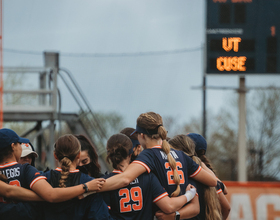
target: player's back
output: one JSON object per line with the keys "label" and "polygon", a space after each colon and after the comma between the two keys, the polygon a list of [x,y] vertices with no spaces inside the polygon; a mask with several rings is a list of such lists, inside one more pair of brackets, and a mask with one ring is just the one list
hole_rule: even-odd
{"label": "player's back", "polygon": [[[156,202],[165,196],[168,196],[167,192],[163,188],[154,174],[150,174],[144,173],[138,177],[127,186],[120,189],[115,190],[103,193],[103,197],[108,206],[110,210],[110,214],[116,219],[131,220],[152,220],[154,216],[155,208],[154,202]],[[110,174],[105,176],[106,179],[123,171],[115,170]]]}
{"label": "player's back", "polygon": [[[145,167],[148,172],[153,172],[158,178],[162,186],[165,188],[169,195],[170,195],[175,191],[177,187],[174,180],[174,173],[168,161],[167,156],[164,152],[160,146],[156,146],[150,149],[146,149],[140,153],[133,163],[137,163]],[[181,151],[178,151],[171,148],[170,152],[171,156],[176,160],[177,173],[178,172],[180,179],[181,194],[185,193],[185,190],[188,184],[188,177],[196,173],[200,169],[199,165],[194,162],[191,158],[186,155]]]}

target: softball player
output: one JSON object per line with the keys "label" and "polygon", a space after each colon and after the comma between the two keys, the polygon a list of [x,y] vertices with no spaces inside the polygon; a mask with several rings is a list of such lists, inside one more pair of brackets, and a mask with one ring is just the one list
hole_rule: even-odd
{"label": "softball player", "polygon": [[[47,181],[51,184],[52,187],[68,187],[77,185],[82,183],[86,188],[87,186],[85,183],[93,179],[93,178],[88,175],[81,172],[76,168],[79,163],[79,161],[81,150],[81,146],[79,140],[73,135],[69,134],[61,137],[57,140],[54,146],[54,157],[58,160],[61,167],[48,171],[43,174],[47,177]],[[107,206],[98,192],[81,200],[75,199],[58,204],[46,203],[43,207],[43,219],[72,219],[74,220],[83,219],[107,220],[111,219]]]}
{"label": "softball player", "polygon": [[176,196],[180,194],[180,190],[184,193],[187,185],[189,176],[207,185],[216,186],[217,181],[215,177],[205,171],[199,166],[189,157],[182,152],[170,149],[168,142],[166,140],[167,132],[163,126],[161,116],[153,112],[149,112],[140,115],[137,120],[136,132],[138,133],[138,140],[145,150],[137,157],[137,160],[133,161],[126,170],[122,174],[113,176],[113,177],[107,179],[101,190],[102,191],[107,191],[111,189],[117,189],[127,185],[137,177],[146,171],[155,173],[161,184],[165,188],[169,195]]}
{"label": "softball player", "polygon": [[[210,162],[206,156],[207,144],[207,143],[204,137],[199,134],[195,133],[191,133],[187,134],[187,136],[192,139],[195,145],[195,151],[197,155],[204,164],[213,172],[215,172],[214,171]],[[218,181],[218,183],[216,187],[217,193],[219,197],[219,201],[221,206],[221,210],[223,218],[224,219],[226,219],[228,216],[230,212],[230,205],[226,197],[225,196],[227,193],[227,189],[225,185],[220,181]]]}
{"label": "softball player", "polygon": [[[221,220],[222,218],[221,212],[221,208],[216,191],[215,187],[209,187],[202,184],[192,179],[190,180],[193,185],[197,187],[197,191],[199,196],[200,212],[196,217],[190,219],[196,220],[195,219],[201,220],[208,219],[214,219]],[[202,164],[201,160],[197,157],[194,155],[196,155],[195,150],[195,145],[191,138],[185,135],[178,135],[173,138],[169,140],[169,144],[174,148],[178,150],[182,150],[184,152],[189,156],[197,163],[202,166]],[[184,210],[180,210],[182,217],[184,216]],[[164,219],[161,215],[160,219]]]}
{"label": "softball player", "polygon": [[[17,163],[17,162],[21,156],[22,150],[20,143],[29,143],[29,140],[24,138],[19,137],[15,132],[9,129],[2,128],[4,129],[0,129],[0,173],[5,175],[8,180],[10,185],[21,186],[28,189],[31,189],[35,192],[42,198],[46,201],[53,202],[60,202],[68,200],[76,197],[82,194],[87,190],[92,191],[99,190],[103,183],[104,179],[97,179],[87,182],[86,185],[81,184],[76,186],[71,187],[62,189],[58,188],[52,188],[46,180],[46,177],[42,176],[38,170],[34,167],[28,164],[21,165]],[[0,198],[1,202],[4,202],[4,198]]]}
{"label": "softball player", "polygon": [[[183,195],[175,198],[169,198],[167,192],[164,190],[159,181],[153,173],[150,174],[144,173],[131,182],[127,186],[120,189],[104,193],[104,198],[110,209],[112,216],[118,219],[132,220],[153,219],[155,209],[153,209],[153,204],[155,204],[162,210],[167,213],[171,213],[176,211],[180,207],[191,200],[195,195],[195,188]],[[131,140],[125,134],[115,134],[108,139],[107,146],[107,161],[112,163],[115,169],[111,174],[107,175],[108,178],[123,173],[130,163],[132,153],[131,149],[135,148],[134,147]]]}

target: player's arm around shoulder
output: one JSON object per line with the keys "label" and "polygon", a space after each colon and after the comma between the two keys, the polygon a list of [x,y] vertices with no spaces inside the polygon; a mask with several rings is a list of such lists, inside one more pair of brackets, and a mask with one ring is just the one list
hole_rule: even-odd
{"label": "player's arm around shoulder", "polygon": [[[178,211],[180,215],[180,219],[187,219],[192,218],[198,215],[200,211],[199,200],[198,201],[198,196],[195,196],[188,204],[179,210]],[[172,214],[167,214],[161,211],[157,211],[155,215],[156,216],[158,220],[174,220],[176,212],[170,213]]]}
{"label": "player's arm around shoulder", "polygon": [[143,173],[146,172],[146,169],[141,165],[135,163],[131,163],[126,169],[123,173],[116,175],[113,176],[107,179],[106,178],[106,183],[105,183],[100,191],[101,192],[109,191],[125,187],[126,186],[135,179]]}
{"label": "player's arm around shoulder", "polygon": [[22,187],[16,187],[5,183],[1,181],[0,182],[0,195],[7,198],[12,199],[23,201],[43,201],[41,197],[39,197],[36,193],[31,190],[26,189]]}

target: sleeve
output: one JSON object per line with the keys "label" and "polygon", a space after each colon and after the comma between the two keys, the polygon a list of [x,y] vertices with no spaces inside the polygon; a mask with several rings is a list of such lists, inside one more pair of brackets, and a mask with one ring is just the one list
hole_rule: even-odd
{"label": "sleeve", "polygon": [[136,159],[131,163],[136,163],[141,165],[145,167],[146,171],[149,173],[155,169],[155,165],[154,160],[152,149],[145,149],[145,150],[141,152],[142,153],[138,155]]}
{"label": "sleeve", "polygon": [[45,176],[46,177],[48,182],[50,181],[50,175],[51,177],[50,171],[46,171],[48,172],[39,172],[43,175],[41,176]]}
{"label": "sleeve", "polygon": [[147,174],[149,175],[151,180],[150,183],[150,187],[152,188],[153,198],[153,202],[155,203],[166,196],[168,196],[168,194],[164,189],[160,183],[157,177],[152,173],[151,174]]}
{"label": "sleeve", "polygon": [[216,189],[217,194],[221,194],[219,193],[223,192],[222,185],[223,187],[223,183],[219,181],[217,181],[217,184],[215,188],[216,188]]}
{"label": "sleeve", "polygon": [[23,166],[25,166],[24,169],[24,175],[28,185],[29,185],[29,188],[32,189],[32,187],[34,184],[35,183],[39,180],[44,179],[48,179],[40,173],[36,168],[28,164],[24,164]]}
{"label": "sleeve", "polygon": [[193,161],[191,157],[190,157],[185,154],[183,154],[186,160],[187,166],[187,168],[188,174],[190,178],[194,177],[200,172],[202,168],[195,162]]}

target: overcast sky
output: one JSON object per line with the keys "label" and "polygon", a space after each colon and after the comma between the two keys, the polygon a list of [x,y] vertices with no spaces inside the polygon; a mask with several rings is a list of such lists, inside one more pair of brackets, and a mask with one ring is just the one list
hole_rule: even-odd
{"label": "overcast sky", "polygon": [[[85,0],[81,1],[67,0],[3,0],[3,56],[4,66],[43,66],[43,51],[56,51],[60,53],[60,66],[71,71],[89,101],[93,111],[117,112],[123,115],[127,126],[135,126],[136,119],[141,112],[154,111],[164,116],[172,116],[177,117],[179,122],[187,122],[192,117],[198,117],[202,115],[202,91],[191,87],[202,85],[203,67],[203,46],[205,39],[205,5],[203,0],[160,0],[154,1],[140,0]],[[215,113],[227,104],[228,97],[232,96],[235,91],[215,90],[207,90],[207,107]],[[267,76],[260,75],[246,77],[246,86],[257,86],[280,85],[280,76]],[[79,54],[114,53],[132,53],[166,51],[172,52],[184,49],[183,53],[179,53],[139,56],[97,57],[84,57]],[[211,86],[225,86],[238,87],[239,81],[237,76],[207,76],[207,84]],[[79,109],[63,85],[59,83],[62,93],[63,112],[75,112]],[[74,53],[75,57],[70,57],[68,53]]]}

